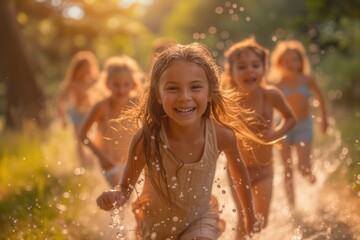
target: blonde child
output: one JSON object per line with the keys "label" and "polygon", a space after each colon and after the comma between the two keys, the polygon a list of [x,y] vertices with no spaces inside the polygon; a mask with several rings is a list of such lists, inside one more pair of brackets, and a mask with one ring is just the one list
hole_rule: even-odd
{"label": "blonde child", "polygon": [[290,206],[294,207],[295,203],[295,199],[293,183],[293,163],[291,153],[291,148],[295,147],[297,152],[298,166],[301,174],[307,177],[310,183],[314,183],[316,178],[312,171],[312,166],[310,157],[312,138],[313,137],[312,122],[309,109],[309,98],[313,93],[318,101],[321,112],[321,129],[325,132],[327,128],[326,112],[323,98],[313,75],[311,75],[310,64],[303,45],[298,41],[293,40],[279,41],[271,55],[271,79],[277,79],[277,86],[281,89],[293,111],[297,120],[297,126],[289,133],[285,139],[281,141],[281,154],[284,166],[285,182],[285,187]]}
{"label": "blonde child", "polygon": [[247,186],[249,182],[248,176],[237,148],[235,131],[241,137],[254,137],[242,122],[237,121],[237,115],[242,111],[231,98],[220,91],[218,83],[219,75],[218,69],[209,51],[202,45],[198,43],[194,43],[187,45],[177,44],[160,53],[155,59],[149,76],[147,88],[139,109],[133,112],[142,126],[133,139],[124,173],[121,183],[113,190],[103,192],[97,199],[97,204],[101,209],[110,210],[123,205],[129,198],[136,185],[140,172],[145,168],[145,180],[143,190],[139,198],[134,204],[134,208],[142,238],[147,239],[217,239],[221,231],[218,225],[220,221],[216,199],[211,197],[212,187],[216,163],[220,152],[224,152],[231,167],[235,186],[244,206],[245,211],[247,231],[251,232],[256,221],[253,209],[251,193]]}
{"label": "blonde child", "polygon": [[[105,82],[110,94],[107,98],[96,103],[90,112],[81,130],[81,136],[83,141],[92,151],[98,158],[103,173],[108,183],[113,187],[117,185],[120,181],[123,169],[128,155],[128,151],[132,135],[129,131],[120,130],[118,131],[115,130],[115,121],[110,125],[110,120],[118,118],[123,110],[128,107],[141,90],[142,84],[142,72],[135,60],[125,55],[110,58],[105,62],[104,71],[101,80]],[[91,139],[89,132],[93,125],[97,125],[97,129],[95,138]]]}
{"label": "blonde child", "polygon": [[82,167],[91,167],[93,163],[92,159],[84,151],[83,147],[79,138],[80,130],[85,118],[93,104],[95,99],[99,96],[98,81],[98,77],[99,69],[97,60],[92,51],[79,51],[73,56],[69,65],[64,79],[61,85],[62,88],[58,100],[58,110],[62,123],[65,128],[68,124],[68,114],[74,127],[77,140],[77,147]]}
{"label": "blonde child", "polygon": [[[273,87],[268,86],[264,83],[264,79],[267,68],[268,50],[257,43],[254,38],[249,38],[235,44],[228,49],[225,53],[225,69],[223,82],[225,87],[230,88],[236,88],[245,94],[241,101],[241,106],[252,111],[249,116],[254,120],[248,123],[249,128],[266,142],[272,142],[284,136],[296,123],[295,119],[291,110],[280,91]],[[272,144],[260,144],[256,142],[248,141],[246,145],[241,139],[238,143],[239,149],[249,173],[255,213],[261,215],[264,221],[262,227],[266,227],[272,194],[273,171],[272,156]],[[275,128],[273,126],[273,117],[274,110],[278,111],[282,117],[282,123]],[[241,225],[242,221],[239,221],[238,232],[238,237],[244,237],[244,227]],[[242,206],[237,202],[238,208]]]}

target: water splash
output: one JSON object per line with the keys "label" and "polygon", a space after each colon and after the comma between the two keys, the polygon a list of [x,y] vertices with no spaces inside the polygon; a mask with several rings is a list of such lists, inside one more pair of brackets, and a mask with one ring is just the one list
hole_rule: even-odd
{"label": "water splash", "polygon": [[[358,199],[349,197],[348,193],[345,187],[342,189],[336,189],[329,187],[329,176],[346,165],[346,159],[348,154],[348,150],[342,141],[341,133],[337,127],[335,120],[330,118],[330,127],[325,135],[316,132],[312,157],[314,164],[314,170],[317,177],[317,182],[312,186],[296,171],[294,175],[297,205],[295,210],[290,209],[286,200],[283,183],[283,169],[278,150],[274,149],[274,167],[273,196],[270,209],[270,213],[267,227],[252,237],[251,240],[260,240],[264,239],[281,240],[285,239],[292,240],[299,240],[342,239],[353,240],[360,236],[360,216]],[[215,183],[213,189],[213,194],[218,198],[220,209],[220,217],[226,220],[226,229],[219,239],[221,240],[236,239],[235,229],[237,224],[237,212],[231,195],[231,191],[228,187],[228,178],[225,170],[226,162],[225,156],[221,155],[218,161],[217,172],[215,178]],[[348,204],[343,204],[345,199]]]}
{"label": "water splash", "polygon": [[115,208],[110,212],[111,220],[110,224],[109,225],[110,228],[117,230],[116,237],[117,239],[124,240],[128,240],[126,229],[126,227],[124,223],[125,219],[124,218],[124,211],[123,207],[118,207],[120,208]]}

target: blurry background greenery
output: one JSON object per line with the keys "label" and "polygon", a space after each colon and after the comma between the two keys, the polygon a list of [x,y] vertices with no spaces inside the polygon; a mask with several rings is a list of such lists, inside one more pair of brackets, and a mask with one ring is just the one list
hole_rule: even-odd
{"label": "blurry background greenery", "polygon": [[[259,42],[271,50],[277,41],[288,38],[295,38],[305,43],[320,85],[324,91],[332,117],[340,118],[339,125],[343,133],[343,140],[352,154],[350,164],[358,169],[359,159],[360,79],[360,0],[331,1],[321,0],[314,1],[278,0],[222,0],[217,1],[195,0],[57,0],[2,0],[0,8],[5,9],[4,5],[13,11],[13,15],[22,45],[21,51],[30,60],[31,72],[44,97],[45,107],[51,121],[55,116],[53,103],[59,88],[59,83],[63,78],[71,57],[76,51],[86,49],[94,51],[98,57],[101,66],[105,59],[113,55],[126,54],[136,58],[145,71],[148,66],[153,40],[159,37],[170,37],[182,43],[197,41],[207,44],[220,65],[223,51],[234,42],[249,36],[255,36]],[[16,78],[10,79],[6,66],[9,56],[5,54],[0,54],[0,112],[4,126],[20,127],[9,123],[7,108],[13,105],[17,108],[26,108],[31,100],[20,101],[23,95],[20,90],[25,83],[25,92],[31,90],[32,82],[25,80],[21,82]],[[0,45],[0,53],[5,53],[4,49],[16,50],[17,46],[11,40]],[[0,30],[3,39],[9,35],[3,26]],[[19,64],[13,71],[22,71],[23,65]],[[356,182],[359,178],[355,175],[349,177]],[[6,13],[2,9],[0,23]],[[11,116],[15,119],[28,116]],[[7,99],[11,94],[17,97]],[[35,109],[31,114],[38,114]]]}
{"label": "blurry background greenery", "polygon": [[[93,50],[98,58],[101,67],[107,57],[122,54],[127,54],[135,58],[146,72],[149,63],[153,41],[159,37],[170,37],[183,44],[197,41],[206,43],[221,66],[223,52],[234,42],[249,36],[255,36],[258,42],[271,50],[279,39],[296,38],[304,43],[310,56],[313,68],[328,104],[329,115],[335,118],[337,126],[341,130],[343,147],[339,150],[350,186],[354,193],[360,195],[360,147],[359,143],[360,117],[360,0],[345,0],[337,1],[319,0],[315,1],[279,0],[105,0],[0,0],[0,127],[4,129],[23,130],[22,126],[8,123],[14,121],[24,125],[24,118],[35,119],[40,113],[38,108],[34,108],[30,115],[9,116],[8,108],[14,107],[18,109],[32,109],[31,98],[25,98],[35,84],[38,88],[35,94],[40,95],[41,109],[46,111],[50,122],[56,118],[54,100],[59,90],[59,84],[63,77],[71,57],[77,50]],[[18,173],[23,182],[27,182],[27,174],[33,177],[39,173],[46,177],[50,170],[42,168],[45,160],[33,149],[40,148],[41,143],[46,136],[34,137],[22,136],[7,131],[0,136],[0,159],[1,175],[0,204],[1,213],[18,196],[26,197],[35,190],[39,202],[47,200],[48,195],[67,187],[74,180],[66,176],[62,176],[62,184],[54,183],[58,187],[49,192],[44,179],[40,177],[35,181],[41,183],[34,188],[20,182],[15,182],[16,187],[23,187],[25,191],[11,192],[6,183],[14,180],[8,172]],[[20,61],[14,61],[10,69],[7,64],[10,60],[12,52],[20,51],[20,55],[27,59],[31,70],[28,74],[18,78],[11,77],[13,72],[23,72],[25,65]],[[35,155],[37,163],[27,170],[33,173],[20,172],[13,159],[23,159],[23,155],[30,156]],[[16,36],[20,39],[21,46],[16,44]],[[5,220],[0,218],[0,225],[4,224]],[[13,20],[15,25],[7,24]],[[14,145],[20,145],[13,151]],[[33,145],[25,144],[33,141]]]}
{"label": "blurry background greenery", "polygon": [[[271,50],[276,41],[287,38],[297,38],[305,44],[311,57],[313,66],[320,78],[320,83],[330,101],[343,104],[347,107],[351,105],[360,105],[360,72],[358,67],[360,60],[360,0],[331,1],[319,0],[315,1],[277,0],[221,0],[215,1],[193,0],[109,0],[105,2],[100,0],[2,0],[1,5],[10,5],[15,11],[15,16],[24,48],[25,53],[31,61],[33,72],[47,99],[51,99],[57,92],[70,58],[78,50],[87,49],[94,50],[101,65],[107,57],[125,53],[137,59],[143,68],[147,68],[153,39],[163,36],[171,37],[182,43],[197,41],[206,43],[220,63],[223,51],[233,42],[252,35],[256,36],[257,40]],[[5,54],[0,54],[0,114],[5,114],[5,84],[7,77],[5,66],[7,59]],[[10,49],[15,46],[9,45],[0,47]],[[1,33],[2,37],[7,35],[6,31]],[[16,68],[21,71],[21,65]]]}
{"label": "blurry background greenery", "polygon": [[[38,101],[45,101],[50,118],[54,117],[53,110],[53,100],[59,89],[59,83],[63,78],[71,57],[77,50],[88,49],[94,51],[98,57],[100,65],[110,56],[121,54],[127,54],[135,58],[145,71],[147,69],[154,39],[165,36],[170,37],[182,43],[197,41],[207,44],[220,65],[223,52],[232,43],[249,36],[255,36],[259,42],[271,50],[279,39],[296,38],[304,43],[311,58],[314,70],[334,118],[341,117],[340,127],[345,131],[345,140],[355,152],[359,152],[359,139],[354,132],[359,132],[360,102],[360,0],[327,1],[323,0],[312,1],[282,0],[219,0],[215,1],[197,0],[60,0],[3,0],[0,7],[11,6],[23,46],[22,50],[30,61],[32,73],[44,97]],[[0,54],[0,112],[5,126],[14,126],[8,123],[17,118],[26,118],[35,119],[38,109],[31,112],[29,116],[12,116],[9,121],[7,109],[13,105],[17,109],[30,108],[31,98],[20,101],[31,88],[31,82],[26,79],[21,82],[16,78],[10,79],[6,66],[9,56],[5,54]],[[11,40],[0,45],[0,53],[5,53],[3,49],[12,49],[19,48]],[[24,66],[20,62],[13,71],[21,71]],[[0,28],[2,38],[9,35]],[[23,93],[19,90],[25,84],[27,85]],[[15,97],[6,99],[12,92]],[[353,157],[358,161],[358,153]],[[0,16],[4,18],[4,10]],[[347,129],[351,129],[348,134]]]}

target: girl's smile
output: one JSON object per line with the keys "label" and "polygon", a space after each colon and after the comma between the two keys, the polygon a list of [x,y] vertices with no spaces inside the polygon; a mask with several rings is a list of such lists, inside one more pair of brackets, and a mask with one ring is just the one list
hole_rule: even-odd
{"label": "girl's smile", "polygon": [[232,68],[231,73],[233,80],[237,87],[241,88],[245,90],[249,91],[259,86],[260,83],[264,74],[264,67],[262,62],[260,58],[251,50],[247,50],[246,52],[241,53],[237,60],[235,62]]}
{"label": "girl's smile", "polygon": [[206,109],[209,98],[209,90],[207,77],[205,72],[201,67],[194,63],[183,61],[177,61],[170,65],[161,75],[159,81],[159,90],[157,98],[159,103],[162,104],[165,113],[172,119],[180,125],[186,125],[194,121],[198,123]]}

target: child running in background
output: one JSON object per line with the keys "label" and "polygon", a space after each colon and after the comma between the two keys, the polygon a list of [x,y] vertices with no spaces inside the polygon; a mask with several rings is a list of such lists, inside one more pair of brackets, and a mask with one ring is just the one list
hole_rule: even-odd
{"label": "child running in background", "polygon": [[293,162],[291,154],[291,148],[295,147],[297,152],[298,166],[301,174],[307,178],[310,183],[314,183],[316,178],[312,171],[312,166],[310,157],[311,151],[311,147],[313,136],[312,121],[309,109],[309,98],[313,93],[317,100],[321,111],[321,129],[325,132],[328,126],[324,102],[323,98],[314,77],[311,73],[310,64],[303,45],[298,41],[293,40],[279,41],[271,55],[271,65],[270,72],[271,80],[277,80],[277,86],[281,89],[293,111],[297,120],[297,126],[289,133],[285,139],[281,141],[280,148],[284,169],[285,177],[284,175],[286,193],[291,207],[295,207],[295,199],[293,181]]}
{"label": "child running in background", "polygon": [[[93,152],[97,156],[104,175],[108,183],[113,187],[119,184],[128,154],[129,146],[133,135],[128,131],[122,130],[116,130],[115,121],[110,124],[110,120],[118,118],[125,107],[129,107],[131,103],[138,94],[142,86],[142,80],[143,74],[135,60],[127,56],[123,55],[124,56],[112,57],[105,62],[104,71],[102,75],[101,81],[106,82],[107,87],[110,92],[110,96],[95,104],[88,116],[81,131],[81,137],[83,141]],[[96,124],[97,128],[95,139],[91,139],[89,132],[91,127]]]}
{"label": "child running in background", "polygon": [[81,142],[79,138],[80,136],[80,130],[87,114],[95,102],[101,95],[99,95],[100,91],[98,87],[98,81],[99,68],[97,60],[92,51],[79,51],[73,56],[69,65],[64,79],[61,85],[62,89],[58,99],[58,110],[62,123],[65,128],[68,124],[67,119],[68,114],[74,127],[77,141],[77,148],[81,163],[81,167],[92,167],[94,163],[91,157],[85,153]]}
{"label": "child running in background", "polygon": [[142,239],[217,239],[222,230],[219,226],[220,219],[216,199],[211,196],[216,164],[220,152],[224,152],[231,167],[231,172],[238,195],[242,202],[247,222],[246,223],[248,233],[253,230],[256,221],[253,209],[250,189],[246,187],[250,184],[247,172],[240,157],[237,146],[236,135],[240,138],[256,138],[237,117],[243,111],[234,100],[236,95],[229,96],[219,90],[219,70],[207,48],[197,42],[187,45],[177,44],[161,52],[155,59],[149,76],[148,83],[143,100],[139,106],[128,113],[128,118],[136,117],[141,124],[141,128],[134,137],[121,183],[113,190],[103,192],[97,199],[97,204],[101,209],[108,210],[122,206],[129,198],[136,185],[140,173],[145,168],[145,180],[143,190],[139,198],[133,205]]}
{"label": "child running in background", "polygon": [[[289,130],[295,126],[296,120],[284,97],[279,90],[273,87],[265,85],[265,78],[268,62],[268,50],[257,43],[254,38],[249,38],[235,44],[228,49],[225,53],[225,69],[223,83],[226,88],[235,88],[244,93],[241,103],[241,107],[251,110],[250,117],[254,120],[247,125],[254,133],[260,136],[266,142],[272,142],[284,136]],[[272,144],[261,144],[257,142],[249,141],[245,144],[241,139],[238,142],[238,146],[248,171],[251,183],[251,188],[254,204],[255,213],[261,215],[263,219],[263,227],[266,227],[272,195],[273,172],[272,153]],[[273,127],[273,117],[274,110],[278,111],[282,117],[282,121],[277,127]],[[238,230],[238,238],[244,238],[245,234],[244,230],[244,226],[241,225],[242,221],[241,210],[240,212]],[[240,202],[236,202],[238,208],[242,208]]]}

